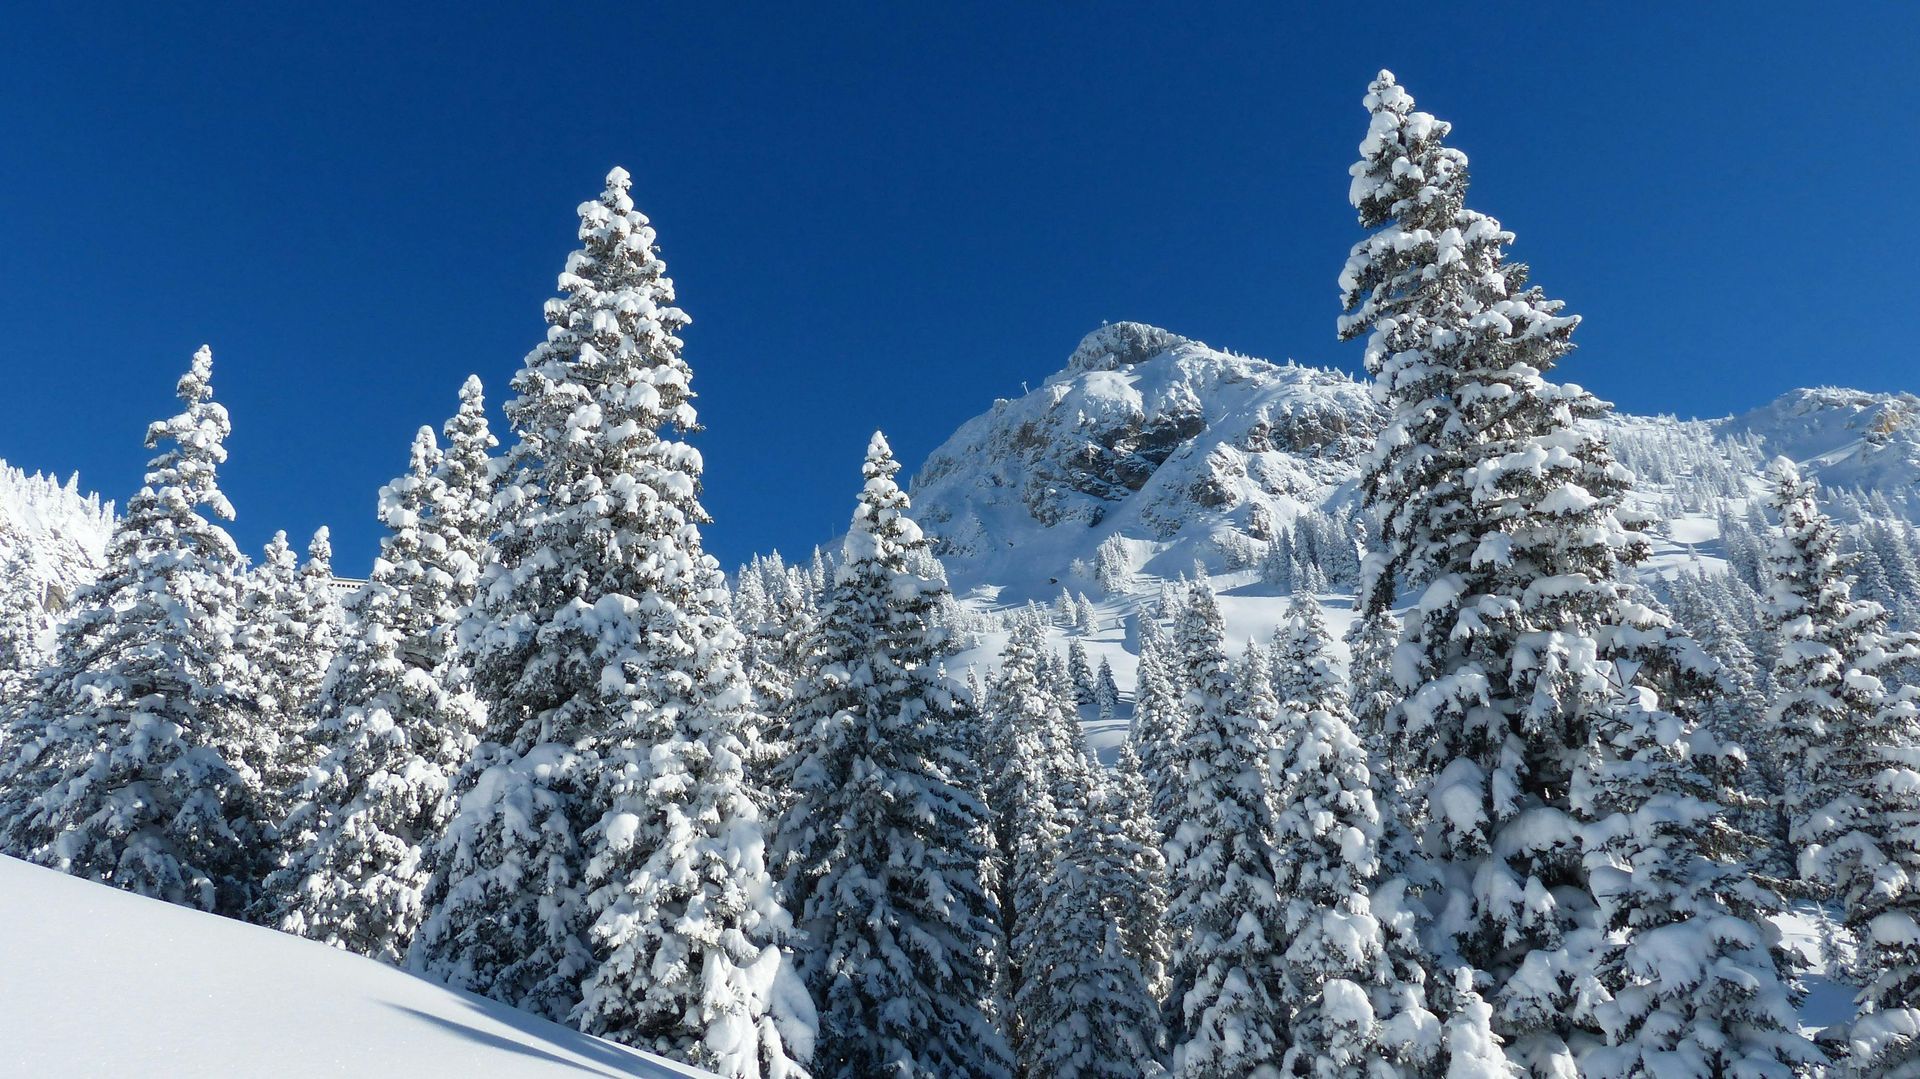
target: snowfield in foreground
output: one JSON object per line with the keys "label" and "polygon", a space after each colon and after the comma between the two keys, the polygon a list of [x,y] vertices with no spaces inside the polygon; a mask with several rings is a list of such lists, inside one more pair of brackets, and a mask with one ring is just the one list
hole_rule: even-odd
{"label": "snowfield in foreground", "polygon": [[707,1075],[310,941],[135,896],[0,855],[0,1075],[257,1076],[667,1077]]}

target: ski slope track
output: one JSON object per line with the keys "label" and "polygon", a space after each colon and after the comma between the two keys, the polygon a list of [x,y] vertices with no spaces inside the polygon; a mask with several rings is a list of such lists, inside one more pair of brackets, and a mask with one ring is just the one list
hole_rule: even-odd
{"label": "ski slope track", "polygon": [[137,896],[5,857],[0,860],[0,1076],[272,1076],[284,1079],[343,1076],[447,1076],[531,1079],[606,1077],[702,1077],[710,1074],[644,1054],[311,941]]}

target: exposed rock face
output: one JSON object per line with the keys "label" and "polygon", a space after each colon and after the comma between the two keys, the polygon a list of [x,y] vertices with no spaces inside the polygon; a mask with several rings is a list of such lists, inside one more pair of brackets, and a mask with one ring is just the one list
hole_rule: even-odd
{"label": "exposed rock face", "polygon": [[1220,529],[1246,534],[1288,521],[1305,506],[1322,504],[1354,478],[1356,458],[1370,446],[1381,418],[1365,384],[1335,372],[1238,356],[1142,323],[1116,323],[1090,333],[1070,355],[1067,366],[1021,399],[997,401],[989,412],[965,424],[930,457],[914,481],[914,501],[960,583],[994,579],[991,568],[1011,557],[1029,566],[1050,557],[1085,558],[1108,535],[1154,542],[1157,555],[1174,559],[1207,558],[1211,537]]}

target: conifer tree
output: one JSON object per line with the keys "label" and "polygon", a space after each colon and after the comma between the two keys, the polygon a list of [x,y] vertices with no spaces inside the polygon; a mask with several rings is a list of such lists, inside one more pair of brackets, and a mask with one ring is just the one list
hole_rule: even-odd
{"label": "conifer tree", "polygon": [[[1380,549],[1369,556],[1362,581],[1362,613],[1378,617],[1404,585],[1416,600],[1394,666],[1402,701],[1387,716],[1387,737],[1403,741],[1421,774],[1421,853],[1444,899],[1428,937],[1438,967],[1472,969],[1453,996],[1483,988],[1510,1061],[1539,1075],[1571,1071],[1581,1047],[1611,1036],[1653,1053],[1664,1039],[1706,1038],[1717,1003],[1710,986],[1677,1008],[1686,1030],[1608,1028],[1591,1001],[1643,989],[1630,968],[1611,961],[1622,946],[1630,953],[1667,927],[1744,913],[1730,896],[1715,894],[1718,912],[1675,906],[1655,867],[1623,884],[1605,879],[1613,827],[1643,811],[1592,794],[1603,788],[1654,807],[1702,779],[1672,774],[1631,790],[1633,754],[1643,732],[1683,721],[1647,675],[1691,647],[1666,631],[1664,615],[1630,601],[1622,573],[1651,549],[1620,508],[1632,475],[1613,460],[1597,423],[1608,407],[1584,391],[1543,377],[1570,348],[1576,320],[1527,282],[1526,269],[1504,257],[1512,235],[1466,205],[1466,158],[1444,144],[1451,127],[1423,112],[1384,71],[1366,95],[1372,122],[1352,174],[1351,200],[1373,234],[1355,247],[1340,280],[1347,309],[1340,335],[1367,336],[1366,363],[1390,418],[1362,475],[1364,497],[1380,514]],[[1699,831],[1647,840],[1675,862],[1718,868],[1723,853]],[[1771,956],[1763,947],[1718,952],[1767,988],[1780,981]],[[1771,1053],[1782,1068],[1793,1054],[1767,1032],[1728,1053],[1744,1061]],[[1574,787],[1591,766],[1610,778],[1576,797]],[[1681,753],[1676,773],[1708,768]],[[1764,935],[1766,928],[1744,920],[1741,934]],[[1725,820],[1718,805],[1704,819]]]}
{"label": "conifer tree", "polygon": [[910,501],[894,480],[899,467],[882,435],[874,434],[863,469],[866,481],[794,695],[793,754],[780,767],[792,799],[778,830],[775,860],[791,865],[786,887],[805,941],[800,970],[820,1009],[814,1076],[1009,1076],[1012,1058],[999,1024],[1005,1007],[995,996],[993,961],[1006,950],[985,872],[992,855],[982,776],[963,735],[973,718],[937,671],[942,634],[930,619],[945,586],[916,573],[914,556],[929,543],[909,516]]}
{"label": "conifer tree", "polygon": [[1094,678],[1093,704],[1098,718],[1104,721],[1112,721],[1116,716],[1120,701],[1119,690],[1110,664],[1107,658],[1103,656]]}
{"label": "conifer tree", "polygon": [[1849,558],[1842,552],[1840,531],[1819,508],[1815,491],[1790,461],[1779,457],[1768,467],[1769,501],[1781,520],[1766,561],[1768,621],[1782,644],[1772,677],[1777,691],[1766,721],[1784,767],[1785,810],[1792,842],[1803,849],[1827,823],[1818,819],[1827,807],[1848,794],[1853,778],[1843,777],[1835,767],[1841,747],[1857,728],[1871,725],[1883,702],[1886,688],[1879,677],[1901,649],[1888,634],[1884,607],[1853,597]]}
{"label": "conifer tree", "polygon": [[144,486],[131,500],[112,540],[104,573],[75,597],[71,616],[59,627],[53,664],[44,676],[29,737],[9,765],[8,803],[0,814],[0,847],[47,866],[155,898],[237,917],[251,903],[269,830],[250,769],[223,752],[244,743],[247,732],[230,727],[246,717],[232,689],[249,678],[235,638],[240,600],[239,553],[225,529],[207,517],[232,519],[233,509],[216,483],[230,424],[225,409],[211,398],[211,350],[202,346],[177,386],[182,412],[148,427],[148,447],[168,446],[149,463]]}
{"label": "conifer tree", "polygon": [[1188,684],[1186,731],[1171,756],[1182,779],[1176,829],[1167,847],[1171,889],[1167,920],[1179,938],[1173,952],[1170,1002],[1174,1071],[1180,1077],[1237,1077],[1278,1070],[1287,1045],[1286,1016],[1270,977],[1286,944],[1280,936],[1281,913],[1273,887],[1276,872],[1273,828],[1265,766],[1270,735],[1250,705],[1254,687],[1233,685],[1224,651],[1224,629],[1213,593],[1203,579],[1195,583],[1177,626],[1176,641]]}
{"label": "conifer tree", "polygon": [[[1063,768],[1056,800],[1068,825],[1023,939],[1024,980],[1016,1004],[1025,1033],[1019,1058],[1025,1075],[1085,1079],[1157,1074],[1161,1047],[1156,1006],[1140,962],[1127,950],[1123,908],[1141,897],[1140,865],[1132,841],[1125,835],[1107,786],[1093,770]],[[1065,733],[1082,763],[1088,759],[1077,727]]]}
{"label": "conifer tree", "polygon": [[1182,700],[1183,691],[1176,682],[1174,646],[1156,619],[1142,616],[1134,714],[1128,737],[1140,758],[1149,793],[1150,816],[1161,825],[1163,841],[1171,838],[1183,799],[1179,792],[1181,777],[1175,757],[1176,746],[1185,738],[1186,718]]}
{"label": "conifer tree", "polygon": [[317,604],[284,532],[276,532],[265,549],[260,563],[243,577],[237,643],[252,677],[237,705],[245,711],[244,721],[230,724],[236,744],[220,747],[230,759],[245,765],[263,790],[262,804],[277,821],[288,807],[287,794],[303,778],[314,757],[306,737],[317,692],[337,643],[337,624],[331,607]]}
{"label": "conifer tree", "polygon": [[1419,955],[1397,954],[1409,942],[1375,917],[1372,894],[1381,872],[1382,821],[1366,751],[1353,731],[1345,690],[1334,670],[1331,639],[1318,603],[1297,595],[1278,637],[1275,670],[1281,672],[1280,731],[1272,759],[1276,813],[1276,887],[1283,905],[1282,935],[1287,947],[1280,961],[1279,990],[1291,1038],[1285,1066],[1289,1074],[1360,1079],[1422,1074],[1435,1055],[1438,1020],[1427,1008]]}
{"label": "conifer tree", "polygon": [[1095,704],[1095,688],[1094,675],[1084,643],[1080,637],[1074,637],[1069,644],[1066,671],[1076,704],[1084,707]]}
{"label": "conifer tree", "polygon": [[306,561],[300,568],[300,622],[306,629],[313,658],[318,664],[319,678],[323,679],[340,645],[343,631],[342,608],[334,592],[330,529],[323,525],[316,529],[308,544]]}
{"label": "conifer tree", "polygon": [[420,965],[526,1006],[573,1015],[583,1029],[732,1076],[788,1075],[809,1041],[787,960],[778,947],[789,929],[764,863],[764,823],[743,770],[753,719],[721,572],[700,545],[699,455],[675,435],[698,429],[679,332],[685,325],[646,217],[633,209],[626,171],[615,169],[601,197],[580,206],[582,248],[571,256],[547,311],[548,333],[516,376],[507,414],[517,436],[495,504],[494,550],[459,638],[489,713],[485,761],[448,832],[433,893],[440,904],[414,948]]}
{"label": "conifer tree", "polygon": [[457,640],[460,618],[474,605],[482,570],[488,560],[494,514],[495,462],[491,454],[498,444],[486,416],[483,386],[477,376],[469,376],[460,388],[458,409],[441,428],[446,441],[430,490],[431,500],[427,510],[435,535],[431,540],[432,562],[447,574],[445,602],[456,617],[443,626],[436,627],[428,642],[429,655],[441,682],[452,693],[468,693],[471,680]]}
{"label": "conifer tree", "polygon": [[1862,1076],[1920,1075],[1920,688],[1889,682],[1901,663],[1920,659],[1920,637],[1888,630],[1886,611],[1873,601],[1853,598],[1847,561],[1839,552],[1839,531],[1819,507],[1813,488],[1784,457],[1770,466],[1771,502],[1782,521],[1769,558],[1769,613],[1784,642],[1774,678],[1780,694],[1769,714],[1788,765],[1788,811],[1802,875],[1840,900],[1846,921],[1859,938],[1860,1014],[1846,1040],[1849,1073]]}
{"label": "conifer tree", "polygon": [[483,385],[477,376],[469,376],[461,386],[457,411],[442,427],[446,444],[436,474],[435,498],[431,507],[432,521],[449,551],[443,560],[455,574],[454,599],[457,605],[469,604],[486,556],[493,515],[494,463],[490,453],[499,446],[486,415]]}
{"label": "conifer tree", "polygon": [[1378,739],[1388,714],[1399,699],[1392,668],[1393,654],[1403,632],[1402,624],[1392,611],[1381,611],[1376,616],[1355,618],[1347,637],[1350,652],[1349,677],[1355,730],[1366,744],[1379,751]]}
{"label": "conifer tree", "polygon": [[1117,867],[1116,920],[1121,928],[1123,948],[1138,964],[1154,999],[1165,999],[1171,939],[1165,924],[1169,882],[1159,826],[1151,813],[1149,788],[1131,738],[1120,743],[1113,772],[1106,778],[1100,823],[1114,830],[1108,842]]}
{"label": "conifer tree", "polygon": [[445,636],[459,614],[454,559],[433,510],[444,502],[443,461],[430,428],[422,427],[412,443],[408,472],[381,490],[380,516],[390,530],[368,581],[351,599],[352,631],[321,689],[313,738],[326,753],[296,791],[299,801],[283,828],[292,856],[267,882],[274,922],[284,930],[390,963],[401,962],[425,914],[423,898],[429,875],[423,848],[441,835],[451,809],[450,786],[477,738],[481,721],[477,703],[444,680]]}
{"label": "conifer tree", "polygon": [[1062,713],[1073,707],[1057,695],[1057,686],[1046,670],[1045,626],[1028,618],[1014,627],[987,690],[984,737],[986,787],[998,860],[998,907],[1008,948],[1003,968],[1004,996],[1016,1005],[1009,1031],[1018,1059],[1024,1060],[1025,1015],[1017,1007],[1025,992],[1025,964],[1052,867],[1068,834],[1059,795],[1074,790],[1084,779],[1084,763],[1073,760],[1065,745],[1071,723]]}

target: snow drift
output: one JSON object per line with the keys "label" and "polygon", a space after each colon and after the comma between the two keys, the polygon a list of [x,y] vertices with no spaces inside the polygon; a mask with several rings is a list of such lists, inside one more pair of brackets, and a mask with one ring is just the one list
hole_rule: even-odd
{"label": "snow drift", "polygon": [[70,1075],[265,1076],[472,1075],[494,1077],[601,1076],[707,1076],[702,1072],[561,1027],[492,1001],[447,989],[385,965],[302,939],[133,895],[0,856],[0,1075]]}

